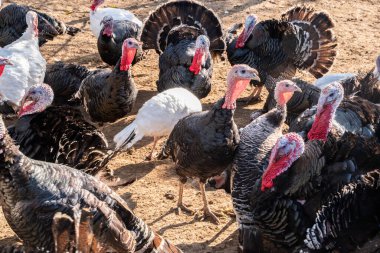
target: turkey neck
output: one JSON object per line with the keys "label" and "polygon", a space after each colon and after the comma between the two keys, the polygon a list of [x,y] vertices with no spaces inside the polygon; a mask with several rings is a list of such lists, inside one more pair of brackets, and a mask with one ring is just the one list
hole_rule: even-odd
{"label": "turkey neck", "polygon": [[210,111],[211,119],[212,119],[216,122],[219,127],[219,125],[221,126],[228,122],[234,122],[233,118],[234,112],[236,110],[223,109],[222,106],[224,104],[225,98],[223,97],[216,102]]}
{"label": "turkey neck", "polygon": [[115,66],[112,72],[114,79],[112,83],[114,89],[112,90],[117,93],[115,94],[118,95],[122,95],[119,93],[122,89],[124,91],[128,91],[128,94],[136,91],[136,87],[133,83],[133,79],[131,74],[131,70],[129,69],[126,71],[121,71],[120,69],[121,59],[120,59]]}

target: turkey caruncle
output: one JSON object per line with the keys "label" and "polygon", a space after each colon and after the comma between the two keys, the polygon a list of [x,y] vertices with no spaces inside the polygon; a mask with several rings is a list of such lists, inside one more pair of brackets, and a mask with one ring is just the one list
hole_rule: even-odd
{"label": "turkey caruncle", "polygon": [[[51,40],[55,37],[66,33],[73,36],[81,30],[72,26],[67,26],[61,21],[44,13],[38,11],[28,6],[14,4],[10,4],[0,10],[0,47],[4,47],[9,44],[19,39],[25,31],[27,27],[27,23],[25,20],[27,12],[32,11],[36,12],[38,16],[38,41],[40,47],[49,40]],[[1,1],[0,4],[1,7]]]}
{"label": "turkey caruncle", "polygon": [[72,168],[64,165],[57,164],[34,160],[21,153],[8,134],[2,118],[0,119],[0,201],[6,220],[12,229],[28,248],[35,248],[47,251],[54,252],[55,246],[51,229],[54,217],[57,212],[61,212],[70,216],[76,216],[81,209],[88,208],[91,212],[95,238],[106,250],[121,252],[155,252],[162,253],[182,251],[156,233],[142,220],[135,215],[122,198],[103,183],[94,177]]}
{"label": "turkey caruncle", "polygon": [[142,31],[141,40],[143,43],[143,49],[155,49],[159,55],[159,78],[157,82],[157,88],[160,93],[168,88],[181,87],[188,89],[199,98],[203,98],[207,96],[211,89],[211,81],[213,66],[211,55],[215,56],[220,55],[224,52],[225,48],[222,26],[220,21],[214,12],[196,1],[186,0],[172,1],[164,4],[151,13],[145,22]]}
{"label": "turkey caruncle", "polygon": [[44,84],[32,86],[24,97],[19,112],[19,118],[12,126],[8,127],[9,134],[19,147],[20,151],[27,156],[33,159],[67,165],[90,174],[105,179],[109,185],[120,185],[125,183],[112,176],[112,171],[107,170],[107,164],[118,152],[118,150],[112,151],[108,146],[107,140],[101,131],[97,130],[93,125],[84,120],[80,110],[69,106],[50,106],[53,100],[54,94],[50,86]]}
{"label": "turkey caruncle", "polygon": [[324,12],[316,12],[313,8],[307,7],[294,7],[283,14],[281,20],[266,20],[258,23],[258,17],[254,15],[249,15],[246,19],[244,30],[239,36],[235,36],[238,25],[230,29],[227,38],[227,53],[228,59],[232,65],[237,64],[246,64],[258,70],[260,75],[261,83],[251,83],[256,86],[248,100],[249,102],[259,98],[263,84],[271,94],[272,93],[276,82],[281,80],[293,78],[297,69],[303,70],[307,70],[314,76],[318,78],[328,72],[334,61],[336,54],[336,39],[332,30],[334,26],[333,22],[328,14]]}
{"label": "turkey caruncle", "polygon": [[239,133],[233,117],[236,106],[236,100],[246,87],[251,79],[259,80],[257,71],[246,65],[235,65],[228,71],[227,80],[228,87],[225,96],[216,102],[211,110],[202,112],[194,113],[182,119],[175,125],[159,158],[164,158],[171,156],[175,164],[176,171],[180,178],[179,191],[179,197],[177,207],[185,211],[191,212],[182,201],[184,185],[189,177],[193,177],[198,178],[203,200],[203,205],[204,217],[209,216],[213,222],[219,223],[218,219],[210,210],[206,196],[205,189],[205,183],[208,178],[220,174],[232,161],[235,150],[239,142]]}

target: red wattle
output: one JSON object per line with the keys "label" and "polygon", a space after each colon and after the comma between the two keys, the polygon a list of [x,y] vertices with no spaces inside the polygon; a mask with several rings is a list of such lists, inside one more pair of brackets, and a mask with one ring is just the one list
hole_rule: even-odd
{"label": "red wattle", "polygon": [[133,48],[126,48],[123,52],[120,65],[120,69],[121,71],[125,71],[129,70],[130,67],[134,59],[137,49]]}
{"label": "red wattle", "polygon": [[308,133],[308,139],[311,140],[319,140],[326,141],[330,128],[330,123],[332,119],[333,115],[332,111],[333,109],[332,104],[329,104],[325,106],[324,107],[320,113],[316,115],[314,122],[311,129]]}
{"label": "red wattle", "polygon": [[189,69],[192,72],[196,75],[201,71],[201,67],[203,54],[200,49],[197,49],[193,58],[192,63]]}
{"label": "red wattle", "polygon": [[19,117],[23,116],[26,112],[30,111],[35,105],[37,103],[33,102],[32,103],[25,105],[27,106],[21,107],[21,108],[19,112],[18,113]]}
{"label": "red wattle", "polygon": [[1,77],[3,73],[5,68],[5,65],[0,65],[0,75]]}
{"label": "red wattle", "polygon": [[266,170],[264,172],[262,177],[262,181],[261,190],[264,191],[265,189],[269,189],[273,187],[273,180],[279,175],[286,171],[289,167],[289,157],[287,156],[283,156],[285,157],[282,157],[276,161],[270,161],[268,166]]}
{"label": "red wattle", "polygon": [[245,37],[245,29],[239,36],[235,45],[235,48],[243,48],[245,43],[244,39]]}
{"label": "red wattle", "polygon": [[92,11],[95,11],[97,6],[94,4],[92,4],[90,8]]}
{"label": "red wattle", "polygon": [[239,81],[234,81],[234,83],[230,88],[229,86],[225,96],[225,101],[222,107],[222,108],[233,109],[235,103],[237,99],[240,95],[246,88],[250,81],[251,80],[237,80]]}

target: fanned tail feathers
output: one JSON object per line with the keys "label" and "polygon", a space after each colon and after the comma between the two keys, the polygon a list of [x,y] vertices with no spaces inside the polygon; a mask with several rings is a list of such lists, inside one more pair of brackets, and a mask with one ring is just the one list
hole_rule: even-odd
{"label": "fanned tail feathers", "polygon": [[337,40],[332,30],[334,24],[329,14],[322,12],[316,12],[312,7],[298,6],[289,10],[282,15],[282,20],[290,22],[297,28],[298,43],[296,51],[294,55],[295,64],[302,69],[307,69],[311,74],[317,78],[322,76],[329,71],[334,61],[337,54]]}
{"label": "fanned tail feathers", "polygon": [[157,9],[151,13],[145,22],[142,30],[141,39],[144,42],[143,49],[155,49],[160,54],[164,51],[167,45],[171,42],[175,43],[177,39],[192,37],[193,38],[202,34],[207,35],[210,41],[210,50],[212,53],[221,55],[225,49],[225,42],[221,22],[215,13],[200,3],[190,0],[180,0],[178,1],[171,1],[162,5]]}

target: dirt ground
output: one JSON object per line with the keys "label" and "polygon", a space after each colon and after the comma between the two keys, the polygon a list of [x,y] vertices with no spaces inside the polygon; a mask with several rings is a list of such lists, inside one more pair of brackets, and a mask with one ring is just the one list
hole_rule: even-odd
{"label": "dirt ground", "polygon": [[[173,211],[178,195],[178,181],[170,160],[164,161],[144,161],[145,155],[150,151],[152,139],[146,138],[137,144],[131,153],[124,153],[116,157],[110,165],[121,178],[138,178],[133,185],[116,190],[128,202],[135,213],[161,234],[175,243],[185,252],[237,252],[237,232],[230,197],[221,190],[207,192],[211,208],[219,214],[221,225],[214,225],[206,221],[200,221],[198,216],[178,215]],[[215,10],[222,20],[225,29],[235,22],[241,22],[248,13],[255,13],[260,19],[279,18],[280,14],[296,4],[308,4],[319,10],[327,10],[335,21],[336,26],[335,30],[339,43],[339,53],[331,72],[350,72],[365,71],[372,68],[375,58],[380,52],[380,2],[376,0],[314,0],[304,1],[282,0],[275,1],[249,0],[232,1],[224,0],[207,0],[201,2]],[[89,28],[89,0],[43,0],[18,0],[13,2],[29,5],[37,9],[51,14],[70,25],[80,28],[82,31],[74,37],[64,35],[48,43],[40,49],[49,63],[59,60],[83,65],[92,69],[105,65],[99,57],[96,45],[96,40],[92,35]],[[155,82],[158,76],[158,56],[152,51],[145,60],[134,66],[132,70],[139,93],[136,105],[131,115],[103,129],[112,147],[112,137],[132,120],[142,104],[156,93]],[[204,109],[208,109],[214,102],[222,96],[226,88],[225,77],[230,63],[221,61],[214,64],[213,88],[208,97],[202,100]],[[105,0],[107,6],[125,8],[134,12],[139,18],[144,19],[148,13],[167,0]],[[184,201],[194,209],[198,209],[202,207],[200,192],[188,182],[184,195]],[[18,240],[0,212],[0,245],[17,242]],[[235,114],[235,120],[240,128],[248,123],[250,112],[255,108],[261,108],[262,104],[248,106],[239,106]],[[302,78],[313,80],[307,73],[299,73]]]}

